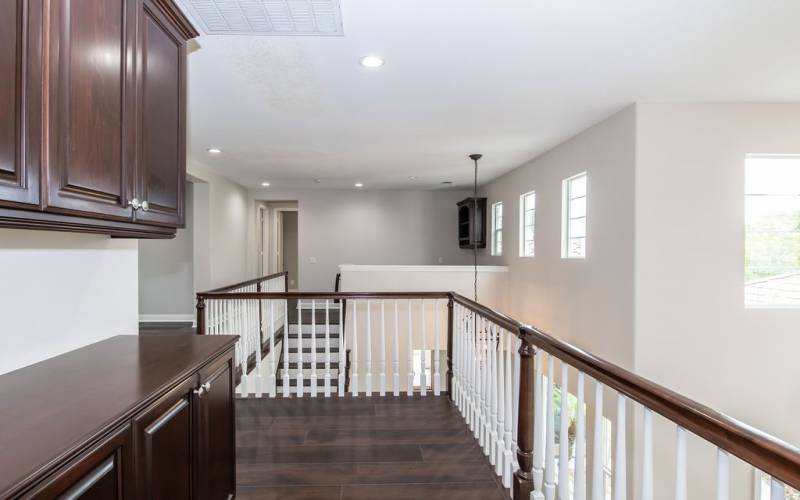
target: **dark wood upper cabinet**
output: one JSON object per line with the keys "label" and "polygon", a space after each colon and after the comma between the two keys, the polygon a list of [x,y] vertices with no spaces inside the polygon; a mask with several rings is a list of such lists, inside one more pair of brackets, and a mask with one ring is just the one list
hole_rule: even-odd
{"label": "dark wood upper cabinet", "polygon": [[482,248],[486,248],[486,209],[487,199],[470,197],[463,200],[458,203],[458,228],[459,248],[465,249]]}
{"label": "dark wood upper cabinet", "polygon": [[133,65],[128,64],[135,46],[136,24],[136,0],[61,0],[51,3],[49,43],[49,75],[47,89],[49,101],[46,210],[90,214],[96,217],[130,219],[133,211],[126,203],[133,197],[131,177],[135,151],[133,147],[134,76]]}
{"label": "dark wood upper cabinet", "polygon": [[[184,221],[184,198],[186,147],[186,40],[198,35],[171,0],[11,0],[0,22],[0,114],[11,118],[0,121],[0,226],[103,232],[123,236],[152,234],[156,237],[171,236]],[[22,210],[40,211],[40,215],[27,214]]]}
{"label": "dark wood upper cabinet", "polygon": [[41,102],[41,68],[37,61],[41,61],[42,17],[41,3],[24,0],[10,0],[3,5],[3,14],[0,18],[0,118],[0,196],[0,206],[27,208],[35,208],[39,206],[40,144]]}
{"label": "dark wood upper cabinet", "polygon": [[174,225],[183,225],[184,219],[185,154],[186,149],[185,96],[186,81],[185,60],[185,38],[174,25],[170,24],[164,13],[150,0],[144,0],[141,19],[139,75],[140,144],[137,177],[139,183],[137,191],[141,200],[146,203],[145,208],[136,212],[137,220]]}

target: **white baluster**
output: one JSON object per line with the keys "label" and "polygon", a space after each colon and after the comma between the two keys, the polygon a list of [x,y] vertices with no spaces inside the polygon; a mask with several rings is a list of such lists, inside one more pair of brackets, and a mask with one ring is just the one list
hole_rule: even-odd
{"label": "white baluster", "polygon": [[653,500],[654,489],[653,480],[653,414],[651,410],[645,407],[643,410],[643,451],[641,489],[641,500]]}
{"label": "white baluster", "polygon": [[366,336],[366,344],[365,348],[366,354],[366,396],[371,397],[372,393],[372,346],[371,341],[372,337],[371,324],[371,300],[366,300],[366,322],[367,327]]}
{"label": "white baluster", "polygon": [[586,416],[584,387],[585,383],[585,378],[583,373],[579,371],[577,381],[577,410],[575,458],[574,500],[585,500],[586,496]]}
{"label": "white baluster", "polygon": [[289,363],[290,359],[289,352],[289,333],[288,304],[288,300],[284,299],[284,324],[282,344],[283,350],[283,369],[282,373],[283,397],[290,397],[290,386]]}
{"label": "white baluster", "polygon": [[357,301],[353,299],[353,326],[351,340],[352,338],[352,349],[351,354],[353,359],[352,360],[351,390],[353,396],[358,396],[359,391],[358,384],[358,360],[357,319]]}
{"label": "white baluster", "polygon": [[503,341],[503,337],[509,335],[499,328],[497,342],[498,349],[497,353],[496,378],[496,384],[495,389],[497,396],[497,422],[495,434],[496,434],[496,456],[495,473],[502,478],[505,464],[504,420],[507,418],[505,412],[505,364],[504,360],[505,352],[505,347]]}
{"label": "white baluster", "polygon": [[476,431],[479,444],[483,449],[485,445],[486,414],[485,395],[485,378],[486,368],[485,364],[486,354],[486,345],[483,332],[484,328],[483,318],[479,317],[476,327],[477,369],[477,381],[476,379],[478,397],[477,400],[477,407],[478,421]]}
{"label": "white baluster", "polygon": [[[327,399],[331,394],[331,356],[330,333],[330,302],[327,298],[325,301],[325,352],[324,356],[325,362],[324,391],[324,395]],[[340,337],[341,339],[341,332]]]}
{"label": "white baluster", "polygon": [[[254,352],[256,364],[255,371],[255,397],[259,398],[263,396],[262,377],[261,363],[262,359],[261,352],[261,344],[260,325],[258,322],[259,317],[257,309],[254,313],[251,309],[251,313],[254,320],[254,327],[256,340]],[[250,303],[258,307],[258,301],[251,300]]]}
{"label": "white baluster", "polygon": [[241,369],[240,390],[241,396],[245,398],[249,395],[247,375],[247,370],[249,358],[250,346],[250,340],[246,326],[244,304],[243,300],[236,300],[236,310],[237,332],[242,338],[242,355],[240,365]]}
{"label": "white baluster", "polygon": [[554,500],[555,496],[555,478],[556,474],[555,465],[555,419],[554,396],[554,356],[548,356],[547,389],[546,399],[547,411],[545,461],[545,473],[543,490],[546,500]]}
{"label": "white baluster", "polygon": [[616,451],[614,465],[614,500],[625,500],[627,497],[627,483],[626,474],[627,470],[626,453],[626,399],[622,394],[618,394],[617,403],[616,440]]}
{"label": "white baluster", "polygon": [[725,451],[719,448],[717,450],[717,477],[716,500],[729,500],[729,496],[730,480],[729,476],[730,472],[729,465],[729,454]]}
{"label": "white baluster", "polygon": [[470,431],[474,431],[476,424],[474,384],[473,378],[476,367],[476,362],[473,333],[473,323],[474,313],[468,312],[465,318],[465,324],[464,322],[466,341],[465,345],[466,369],[466,415],[465,419],[469,425]]}
{"label": "white baluster", "polygon": [[568,433],[569,423],[568,407],[569,389],[568,380],[568,365],[562,361],[561,366],[561,383],[560,387],[561,395],[559,439],[559,451],[558,494],[560,499],[567,500],[569,496],[569,444]]}
{"label": "white baluster", "polygon": [[318,388],[317,384],[318,380],[317,367],[317,358],[316,351],[317,353],[316,330],[316,303],[315,299],[312,299],[311,304],[311,364],[310,362],[311,370],[310,380],[311,392],[311,397],[317,397]]}
{"label": "white baluster", "polygon": [[275,350],[275,321],[274,300],[269,300],[269,339],[270,348],[269,353],[269,364],[268,369],[269,373],[268,378],[268,386],[269,396],[272,398],[276,398],[277,386],[275,365],[275,361],[278,355]]}
{"label": "white baluster", "polygon": [[380,333],[381,337],[380,342],[380,364],[379,387],[379,393],[382,398],[386,395],[386,354],[385,331],[385,302],[382,298],[380,302],[380,310],[381,324]]}
{"label": "white baluster", "polygon": [[[521,358],[519,354],[519,350],[522,344],[521,340],[514,336],[513,343],[513,400],[513,404],[512,449],[516,451],[518,447],[517,439],[518,431],[520,380],[520,374]],[[516,471],[519,467],[516,457],[516,453],[514,453],[512,463],[512,471]]]}
{"label": "white baluster", "polygon": [[686,455],[687,451],[686,430],[679,426],[676,433],[676,469],[675,492],[675,500],[687,500],[687,459]]}
{"label": "white baluster", "polygon": [[410,298],[407,302],[407,396],[412,396],[414,387],[414,376],[413,357],[412,334],[412,325],[411,302]]}
{"label": "white baluster", "polygon": [[496,335],[497,333],[496,326],[490,323],[487,333],[489,336],[488,354],[489,370],[488,376],[490,400],[490,417],[487,443],[491,466],[497,464],[496,444],[498,439],[497,430],[498,414],[497,401],[497,381],[496,370],[497,366],[496,357]]}
{"label": "white baluster", "polygon": [[770,489],[770,500],[785,500],[785,488],[783,484],[775,478],[771,478]]}
{"label": "white baluster", "polygon": [[433,342],[433,348],[431,351],[431,355],[433,359],[434,370],[433,381],[433,390],[434,396],[439,396],[441,389],[440,366],[440,358],[439,354],[440,350],[440,343],[439,300],[434,298],[434,308],[435,316]]}
{"label": "white baluster", "polygon": [[296,394],[300,397],[304,397],[304,373],[303,375],[304,368],[303,364],[304,362],[303,349],[302,326],[302,315],[301,300],[298,298],[297,305],[297,311],[298,315],[297,326],[297,349],[298,357],[297,355],[298,367],[296,381]]}
{"label": "white baluster", "polygon": [[425,304],[425,299],[420,299],[421,315],[421,371],[420,375],[421,387],[421,396],[427,396],[427,388],[426,367],[427,369],[426,356],[427,352],[426,331]]}
{"label": "white baluster", "polygon": [[346,360],[345,356],[346,350],[346,340],[344,319],[346,303],[342,299],[339,302],[339,352],[338,379],[338,397],[344,397],[345,393],[345,370]]}
{"label": "white baluster", "polygon": [[400,364],[399,357],[399,319],[398,300],[394,299],[394,326],[393,349],[393,396],[398,397],[400,393],[400,381],[399,368]]}
{"label": "white baluster", "polygon": [[603,401],[604,389],[602,384],[598,380],[595,383],[595,407],[594,418],[593,441],[592,466],[592,500],[604,500],[605,496],[604,491],[604,473],[603,475],[604,459],[603,418]]}
{"label": "white baluster", "polygon": [[484,452],[486,456],[490,455],[491,440],[490,435],[490,430],[492,425],[491,416],[490,370],[491,372],[490,357],[490,333],[486,318],[482,318],[482,325],[481,329],[483,341],[482,349],[483,351],[483,375],[482,382],[483,404],[483,428],[482,433]]}
{"label": "white baluster", "polygon": [[[506,337],[506,346],[505,373],[504,377],[505,381],[505,395],[503,398],[506,407],[505,411],[506,417],[503,423],[505,433],[503,437],[503,443],[506,449],[503,453],[503,485],[507,488],[511,488],[511,476],[514,472],[514,455],[518,450],[512,449],[513,443],[513,439],[511,432],[514,420],[513,409],[514,405],[513,386],[511,378],[511,361],[513,358],[512,347],[514,335],[508,334]],[[539,443],[540,448],[543,443]],[[541,351],[538,352],[541,357]]]}

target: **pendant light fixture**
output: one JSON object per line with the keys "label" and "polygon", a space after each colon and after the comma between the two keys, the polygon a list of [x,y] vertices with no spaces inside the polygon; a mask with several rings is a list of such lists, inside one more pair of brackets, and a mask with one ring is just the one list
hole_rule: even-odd
{"label": "pendant light fixture", "polygon": [[472,200],[473,209],[471,221],[472,228],[472,239],[474,276],[474,300],[477,304],[478,299],[477,286],[477,237],[476,230],[477,208],[477,186],[478,164],[478,160],[482,159],[482,154],[476,154],[470,154],[469,157],[474,163],[473,199]]}

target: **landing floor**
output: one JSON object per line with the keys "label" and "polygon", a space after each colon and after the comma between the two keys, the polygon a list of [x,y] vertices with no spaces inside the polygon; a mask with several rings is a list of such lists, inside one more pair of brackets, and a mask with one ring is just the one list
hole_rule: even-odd
{"label": "landing floor", "polygon": [[413,499],[420,500],[457,498],[461,500],[509,499],[459,413],[446,396],[387,397],[276,399],[237,399],[237,499],[332,499]]}

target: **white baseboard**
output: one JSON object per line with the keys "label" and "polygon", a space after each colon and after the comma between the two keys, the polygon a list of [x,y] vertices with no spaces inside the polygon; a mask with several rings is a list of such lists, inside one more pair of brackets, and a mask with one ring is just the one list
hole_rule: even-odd
{"label": "white baseboard", "polygon": [[191,322],[194,327],[195,325],[195,315],[191,314],[139,314],[139,322],[145,323],[150,322]]}

